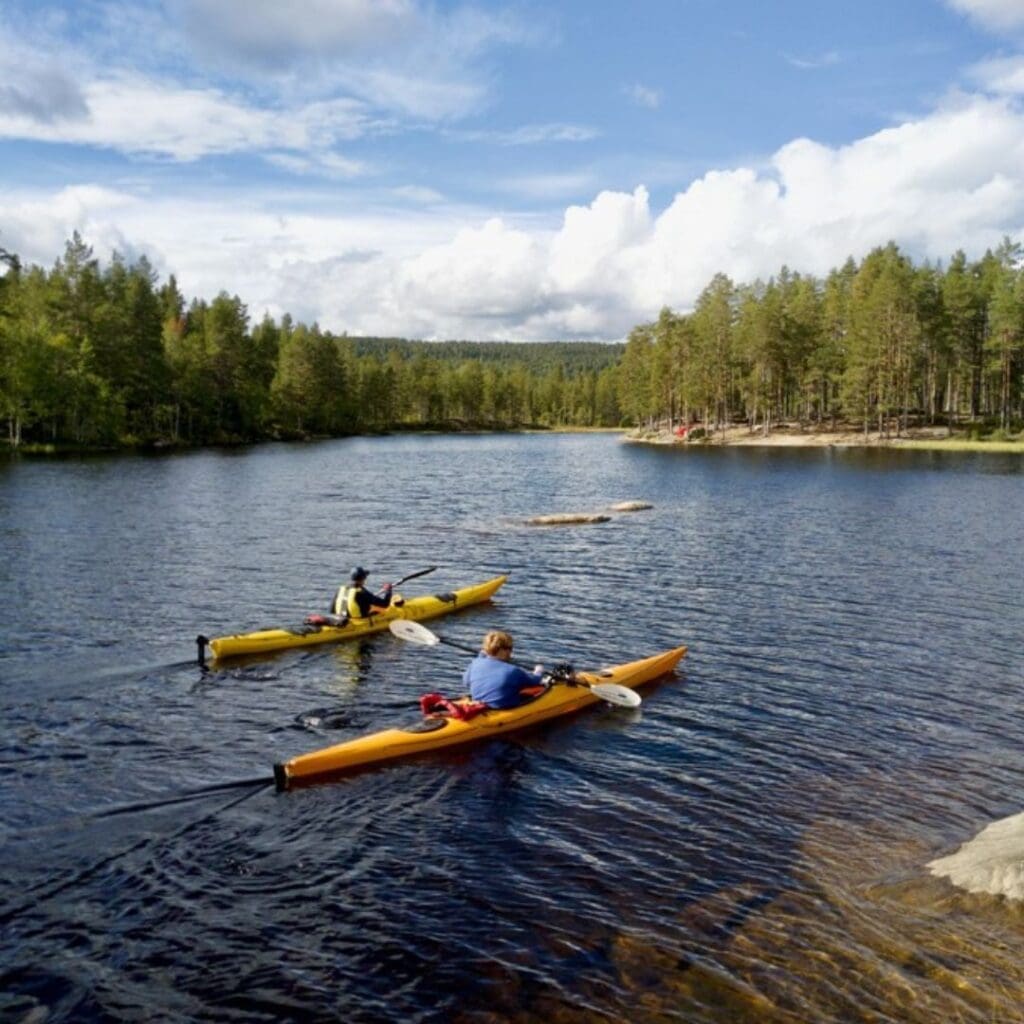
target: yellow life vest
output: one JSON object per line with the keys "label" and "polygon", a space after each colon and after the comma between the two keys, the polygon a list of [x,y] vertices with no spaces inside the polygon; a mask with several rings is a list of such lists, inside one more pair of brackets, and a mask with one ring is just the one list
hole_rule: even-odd
{"label": "yellow life vest", "polygon": [[364,618],[362,612],[356,599],[356,595],[361,588],[349,585],[342,585],[338,590],[332,606],[332,612],[336,615],[347,615],[351,618]]}

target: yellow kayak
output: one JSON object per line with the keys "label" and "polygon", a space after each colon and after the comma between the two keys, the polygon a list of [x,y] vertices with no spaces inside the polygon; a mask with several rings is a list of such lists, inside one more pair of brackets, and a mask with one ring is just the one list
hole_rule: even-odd
{"label": "yellow kayak", "polygon": [[320,625],[303,625],[294,629],[278,628],[212,638],[198,637],[199,659],[203,660],[204,647],[209,646],[215,659],[224,659],[244,655],[258,654],[296,647],[351,640],[387,629],[391,621],[398,619],[421,621],[431,619],[489,600],[508,578],[505,574],[484,582],[442,594],[419,596],[407,599],[400,605],[395,604],[366,618],[355,618],[342,626]]}
{"label": "yellow kayak", "polygon": [[[601,699],[589,688],[591,684],[614,684],[631,689],[670,673],[686,653],[687,647],[680,646],[650,657],[599,671],[578,673],[579,684],[557,683],[528,703],[515,708],[503,710],[488,709],[465,720],[446,716],[428,716],[406,728],[392,728],[298,756],[274,766],[276,787],[280,790],[370,764],[390,761],[426,752],[491,738],[525,728],[554,717],[574,712]],[[468,698],[459,698],[454,704],[469,703]]]}

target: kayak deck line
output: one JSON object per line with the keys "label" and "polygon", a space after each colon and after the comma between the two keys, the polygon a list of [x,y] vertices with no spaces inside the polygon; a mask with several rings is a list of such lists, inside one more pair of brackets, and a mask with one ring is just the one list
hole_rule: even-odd
{"label": "kayak deck line", "polygon": [[437,594],[412,597],[363,619],[352,619],[343,625],[306,625],[296,628],[272,628],[210,638],[203,635],[196,636],[197,658],[200,665],[205,665],[205,653],[207,646],[217,661],[245,655],[260,654],[291,648],[348,641],[386,630],[391,622],[397,619],[422,621],[438,617],[490,600],[507,579],[506,573],[480,583]]}
{"label": "kayak deck line", "polygon": [[[587,685],[556,683],[533,700],[512,709],[490,709],[466,719],[451,717],[427,717],[409,726],[390,728],[297,756],[273,767],[278,792],[365,767],[508,734],[556,717],[572,713],[601,700]],[[576,673],[584,684],[611,680],[622,687],[635,688],[665,676],[672,671],[687,652],[686,646],[679,646],[649,657],[598,671]],[[455,704],[470,700],[462,696]]]}

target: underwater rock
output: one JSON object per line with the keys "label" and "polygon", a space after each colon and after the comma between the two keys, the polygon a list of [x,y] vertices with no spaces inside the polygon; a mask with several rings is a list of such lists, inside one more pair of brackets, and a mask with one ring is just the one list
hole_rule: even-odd
{"label": "underwater rock", "polygon": [[1024,812],[991,823],[953,854],[933,860],[927,865],[933,875],[949,878],[952,883],[969,892],[1002,895],[1012,899],[1024,899]]}
{"label": "underwater rock", "polygon": [[582,524],[607,522],[611,518],[608,514],[592,513],[564,513],[535,516],[526,520],[526,525],[536,526]]}

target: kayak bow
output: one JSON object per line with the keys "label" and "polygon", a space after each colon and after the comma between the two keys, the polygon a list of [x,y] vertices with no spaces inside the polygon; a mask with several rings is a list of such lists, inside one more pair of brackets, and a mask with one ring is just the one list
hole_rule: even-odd
{"label": "kayak bow", "polygon": [[[554,717],[574,712],[601,699],[588,686],[556,683],[533,701],[512,709],[501,710],[489,709],[466,720],[448,717],[427,717],[409,727],[388,729],[298,756],[274,766],[275,781],[279,791],[317,779],[367,765],[395,760],[426,752],[491,738],[525,728]],[[663,676],[672,670],[686,653],[687,647],[681,646],[647,658],[596,672],[582,672],[577,675],[586,683],[611,683],[633,688]]]}
{"label": "kayak bow", "polygon": [[200,635],[197,639],[201,659],[203,649],[207,644],[217,660],[243,655],[267,653],[288,648],[351,640],[387,629],[390,622],[399,619],[421,621],[438,617],[489,600],[507,580],[507,575],[501,575],[485,582],[455,590],[446,594],[426,595],[405,599],[401,605],[394,604],[366,619],[353,619],[343,626],[318,625],[314,626],[305,625],[294,629],[278,628],[206,639]]}

